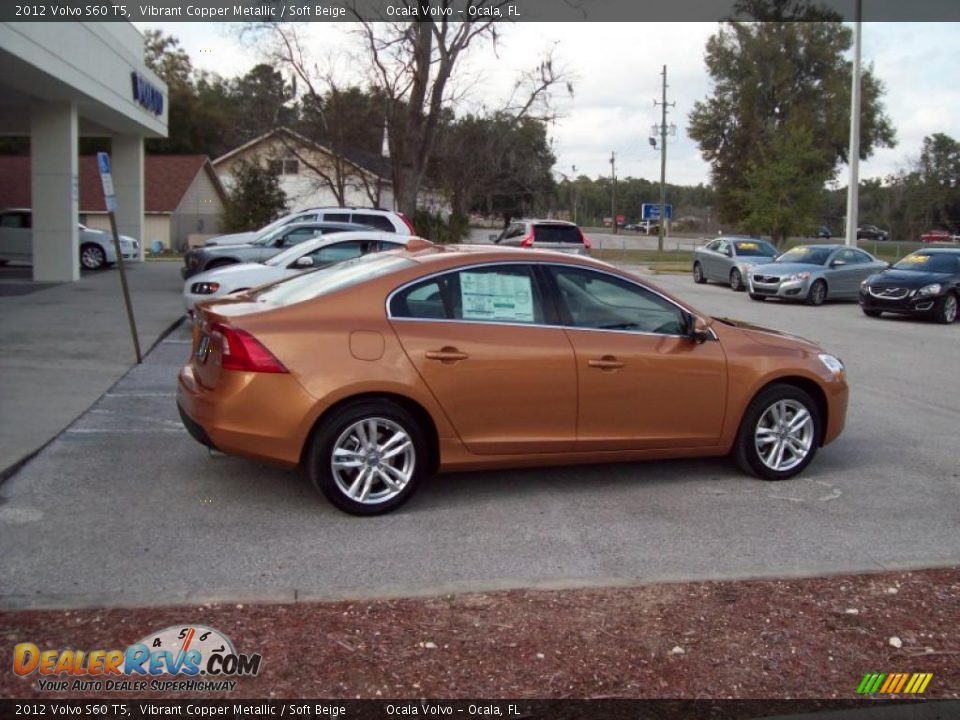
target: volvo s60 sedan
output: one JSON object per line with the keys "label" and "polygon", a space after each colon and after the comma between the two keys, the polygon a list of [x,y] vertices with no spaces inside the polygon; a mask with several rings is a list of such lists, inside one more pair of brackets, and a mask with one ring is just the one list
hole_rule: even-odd
{"label": "volvo s60 sedan", "polygon": [[482,246],[434,246],[418,238],[404,250],[368,255],[239,295],[200,305],[195,317],[191,358],[179,374],[178,402],[183,423],[197,441],[225,452],[304,468],[316,487],[339,509],[361,515],[384,513],[404,503],[429,473],[494,468],[732,455],[745,471],[773,481],[799,474],[844,428],[848,392],[843,362],[810,341],[728,319],[712,318],[636,276],[590,258],[563,253]]}
{"label": "volvo s60 sedan", "polygon": [[887,263],[879,260],[863,250],[842,245],[801,245],[788,251],[769,264],[754,267],[749,276],[749,294],[751,299],[761,301],[772,298],[805,302],[810,305],[820,306],[827,300],[857,300],[861,281],[870,275],[888,267]]}
{"label": "volvo s60 sedan", "polygon": [[871,317],[879,317],[884,313],[929,317],[943,324],[951,324],[957,319],[960,300],[960,249],[921,249],[907,256],[890,268],[867,278],[861,285],[859,300],[863,313]]}
{"label": "volvo s60 sedan", "polygon": [[703,247],[695,249],[692,269],[694,281],[701,284],[710,281],[726,283],[735,291],[743,291],[746,286],[746,277],[755,266],[769,263],[777,257],[778,253],[775,247],[766,241],[747,238],[723,237],[715,240]]}

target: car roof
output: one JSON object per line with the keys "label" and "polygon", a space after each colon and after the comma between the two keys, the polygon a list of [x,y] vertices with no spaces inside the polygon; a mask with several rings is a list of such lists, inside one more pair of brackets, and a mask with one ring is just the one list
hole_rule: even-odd
{"label": "car roof", "polygon": [[412,250],[393,251],[422,265],[437,265],[439,269],[464,263],[528,262],[555,262],[565,264],[574,264],[609,271],[613,266],[605,262],[584,256],[559,251],[523,248],[484,244],[431,244]]}
{"label": "car roof", "polygon": [[306,222],[301,222],[291,223],[281,226],[284,230],[304,228],[342,228],[345,230],[355,230],[366,229],[370,227],[361,223],[349,223],[334,221],[310,221]]}

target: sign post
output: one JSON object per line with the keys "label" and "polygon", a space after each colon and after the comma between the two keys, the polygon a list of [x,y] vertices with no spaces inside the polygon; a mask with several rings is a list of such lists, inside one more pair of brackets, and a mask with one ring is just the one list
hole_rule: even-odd
{"label": "sign post", "polygon": [[142,364],[142,358],[135,318],[130,297],[121,247],[115,218],[116,202],[111,170],[109,154],[102,152],[97,152],[97,162],[111,229],[123,294],[131,335],[138,364]]}

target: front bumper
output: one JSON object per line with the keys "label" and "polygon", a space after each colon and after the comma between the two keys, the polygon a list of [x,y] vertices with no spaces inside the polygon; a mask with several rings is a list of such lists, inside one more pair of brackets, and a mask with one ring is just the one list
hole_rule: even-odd
{"label": "front bumper", "polygon": [[943,293],[933,296],[928,295],[920,296],[916,294],[916,290],[909,290],[905,289],[891,295],[884,294],[882,289],[875,289],[869,290],[862,287],[859,292],[859,303],[863,309],[873,311],[907,315],[924,316],[932,314],[939,300],[943,297]]}
{"label": "front bumper", "polygon": [[748,276],[748,289],[750,293],[760,296],[779,298],[787,300],[804,300],[808,294],[811,280],[809,278],[800,280],[790,280],[784,277],[759,274],[751,272]]}

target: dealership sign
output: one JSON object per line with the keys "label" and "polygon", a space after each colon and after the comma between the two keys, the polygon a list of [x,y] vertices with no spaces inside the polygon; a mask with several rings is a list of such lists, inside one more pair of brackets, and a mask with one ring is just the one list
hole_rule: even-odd
{"label": "dealership sign", "polygon": [[134,70],[131,74],[133,99],[147,110],[158,116],[162,114],[164,105],[164,100],[162,91]]}

